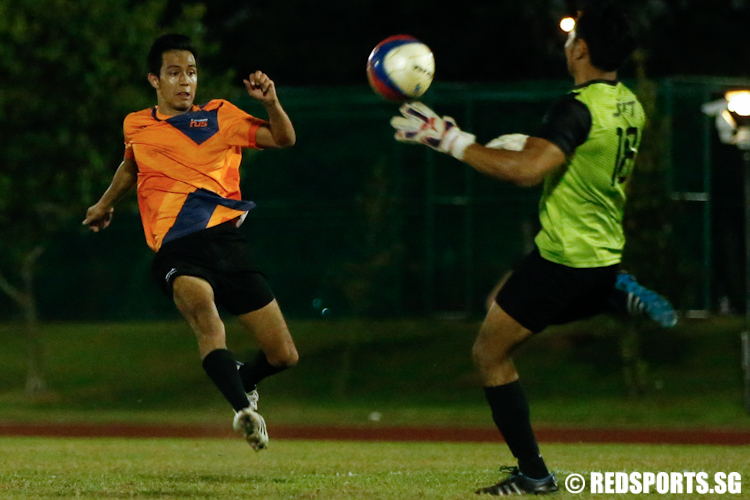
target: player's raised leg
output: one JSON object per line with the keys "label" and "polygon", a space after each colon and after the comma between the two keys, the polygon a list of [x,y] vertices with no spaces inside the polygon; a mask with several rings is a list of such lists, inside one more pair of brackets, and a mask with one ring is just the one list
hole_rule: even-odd
{"label": "player's raised leg", "polygon": [[481,375],[487,400],[491,408],[493,420],[504,438],[511,452],[518,461],[518,468],[512,468],[511,476],[499,483],[480,489],[475,493],[497,495],[520,494],[536,494],[557,491],[558,487],[554,474],[550,474],[541,456],[536,439],[531,426],[529,408],[519,377],[511,357],[512,351],[525,340],[531,336],[532,332],[524,327],[511,317],[496,303],[492,303],[473,347],[473,357]]}
{"label": "player's raised leg", "polygon": [[[238,372],[250,403],[250,408],[258,415],[258,403],[259,397],[257,386],[263,379],[281,372],[296,364],[298,360],[298,354],[293,340],[276,300],[274,299],[262,308],[248,313],[238,315],[238,320],[249,331],[256,341],[260,349],[253,358],[243,363],[239,363]],[[258,440],[269,442],[264,421],[262,428],[256,430],[257,426],[250,422],[251,427],[246,437],[253,446],[253,432],[259,433]]]}
{"label": "player's raised leg", "polygon": [[257,310],[237,316],[240,322],[255,339],[260,349],[254,358],[242,364],[239,370],[245,389],[249,392],[255,389],[258,383],[269,376],[276,374],[296,364],[299,357],[292,337],[279,307],[278,302],[274,299],[265,306]]}
{"label": "player's raised leg", "polygon": [[210,284],[203,279],[191,276],[179,276],[174,280],[173,289],[174,300],[178,309],[187,320],[198,338],[199,349],[203,363],[203,367],[209,377],[232,406],[235,411],[233,428],[242,434],[252,447],[257,451],[265,448],[268,442],[268,438],[264,419],[252,408],[238,372],[236,358],[226,347],[225,327],[220,318],[214,299],[214,293]]}

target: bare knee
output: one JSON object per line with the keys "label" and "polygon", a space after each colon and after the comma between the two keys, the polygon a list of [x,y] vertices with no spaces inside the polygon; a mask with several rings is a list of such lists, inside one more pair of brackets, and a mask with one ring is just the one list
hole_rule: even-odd
{"label": "bare knee", "polygon": [[478,341],[475,341],[472,348],[472,359],[476,367],[480,367],[484,364],[485,358],[485,354],[482,348],[478,345]]}
{"label": "bare knee", "polygon": [[286,368],[296,365],[299,359],[298,353],[286,323],[275,299],[273,301],[261,309],[237,317],[242,325],[252,334],[271,365],[278,368]]}
{"label": "bare knee", "polygon": [[296,349],[293,345],[291,349],[287,350],[285,358],[282,361],[285,367],[290,367],[294,366],[298,363],[299,359],[299,355]]}
{"label": "bare knee", "polygon": [[274,366],[280,368],[289,368],[296,365],[299,360],[299,355],[293,343],[292,344],[283,346],[277,349],[272,349],[265,353],[269,363]]}
{"label": "bare knee", "polygon": [[483,385],[488,386],[497,386],[507,384],[517,380],[519,376],[512,359],[510,350],[504,350],[494,351],[487,349],[488,346],[484,345],[480,342],[475,342],[472,353],[474,362],[479,372]]}
{"label": "bare knee", "polygon": [[487,345],[480,337],[475,342],[472,349],[472,358],[474,363],[482,373],[489,372],[498,366],[510,360],[510,354],[509,349],[499,348],[496,346]]}
{"label": "bare knee", "polygon": [[485,385],[491,386],[505,384],[516,380],[518,376],[511,356],[514,350],[530,336],[531,332],[518,323],[500,308],[497,304],[493,303],[482,326],[472,349],[472,356]]}

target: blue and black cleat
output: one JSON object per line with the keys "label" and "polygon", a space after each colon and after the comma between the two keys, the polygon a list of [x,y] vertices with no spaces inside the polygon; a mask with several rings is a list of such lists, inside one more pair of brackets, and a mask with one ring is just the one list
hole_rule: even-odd
{"label": "blue and black cleat", "polygon": [[534,479],[526,476],[516,467],[502,467],[500,472],[506,472],[510,475],[501,482],[491,486],[481,488],[474,493],[479,494],[488,494],[494,496],[537,495],[540,495],[553,493],[559,490],[558,484],[555,475],[551,474],[545,478],[539,479]]}
{"label": "blue and black cleat", "polygon": [[615,288],[627,294],[627,309],[629,314],[633,316],[644,314],[664,327],[669,328],[675,326],[678,320],[676,312],[668,300],[655,292],[640,285],[631,274],[625,273],[620,273],[617,278]]}

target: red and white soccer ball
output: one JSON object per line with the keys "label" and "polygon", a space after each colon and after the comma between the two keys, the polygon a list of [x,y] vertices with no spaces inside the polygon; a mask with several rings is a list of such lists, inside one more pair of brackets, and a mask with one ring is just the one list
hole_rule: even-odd
{"label": "red and white soccer ball", "polygon": [[367,62],[367,78],[374,91],[390,101],[405,101],[417,99],[425,93],[433,81],[435,69],[434,55],[428,46],[412,36],[406,35],[394,35],[380,42],[372,51]]}

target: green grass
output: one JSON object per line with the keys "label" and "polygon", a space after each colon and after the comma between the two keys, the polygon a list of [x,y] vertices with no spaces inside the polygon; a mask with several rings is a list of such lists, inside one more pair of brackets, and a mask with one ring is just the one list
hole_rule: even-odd
{"label": "green grass", "polygon": [[[607,317],[550,329],[520,349],[516,361],[529,397],[534,421],[537,425],[696,427],[750,428],[750,419],[743,409],[739,332],[743,327],[742,318],[731,317],[684,322],[673,330],[663,330],[644,323],[628,335],[629,327]],[[417,425],[492,426],[470,355],[479,321],[406,319],[373,321],[357,320],[289,321],[301,355],[300,365],[267,381],[261,386],[263,411],[277,424]],[[51,392],[33,399],[23,393],[26,347],[20,324],[0,324],[4,347],[0,354],[0,379],[4,382],[0,398],[0,421],[99,421],[206,423],[226,421],[230,409],[201,370],[194,338],[183,321],[151,323],[81,324],[43,324],[45,344],[45,373]],[[640,395],[631,395],[620,351],[625,338],[639,347],[642,385]],[[228,322],[229,347],[242,355],[251,352],[252,344],[236,323]],[[369,421],[372,411],[384,415],[379,423]]]}
{"label": "green grass", "polygon": [[[241,440],[139,439],[78,439],[0,438],[0,495],[4,499],[175,499],[238,499],[257,498],[265,500],[298,499],[342,500],[361,499],[459,499],[478,498],[472,493],[476,488],[494,483],[499,479],[498,466],[511,461],[505,450],[492,444],[422,443],[374,443],[302,441],[273,441],[267,451],[255,454]],[[592,471],[658,472],[683,471],[730,472],[740,472],[744,478],[750,477],[747,451],[739,447],[588,445],[549,445],[544,447],[545,457],[557,473],[561,486],[568,473],[587,474]],[[586,493],[575,495],[564,491],[553,498],[567,499],[580,498],[604,499],[624,496]],[[737,498],[741,495],[699,495],[704,499]]]}

